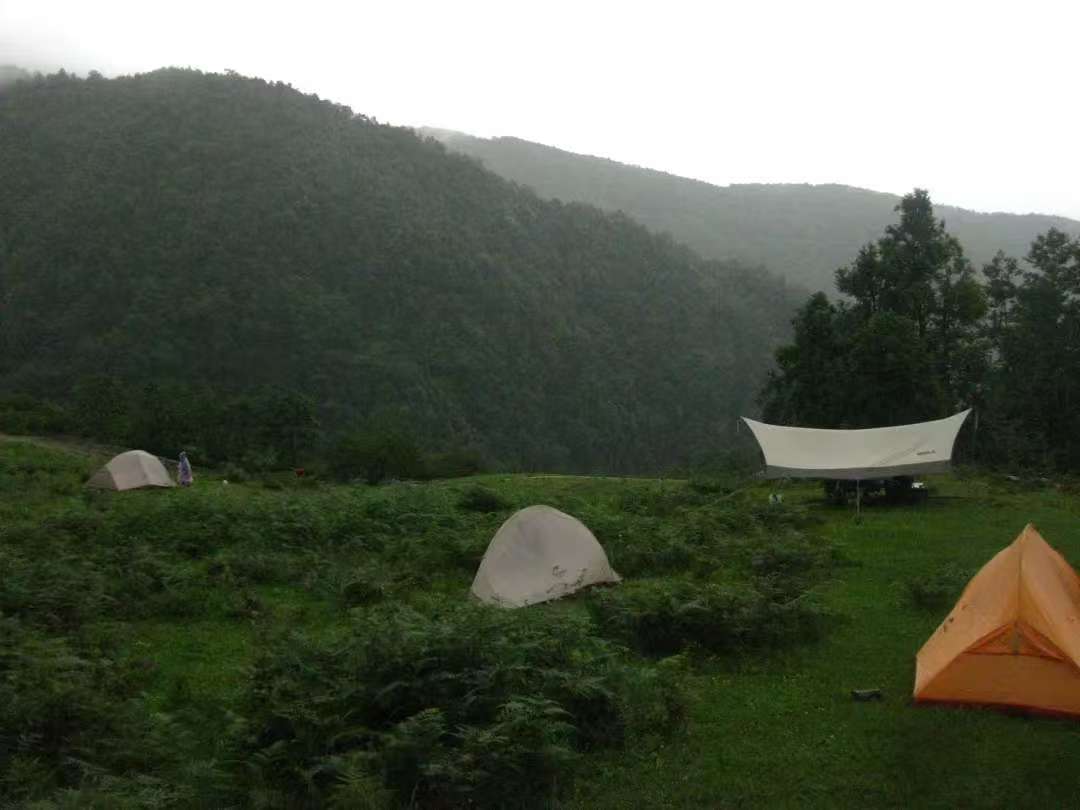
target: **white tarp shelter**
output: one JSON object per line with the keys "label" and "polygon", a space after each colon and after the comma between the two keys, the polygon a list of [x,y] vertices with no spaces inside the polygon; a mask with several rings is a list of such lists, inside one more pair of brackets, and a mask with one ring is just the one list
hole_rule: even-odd
{"label": "white tarp shelter", "polygon": [[604,551],[592,533],[577,519],[549,506],[535,505],[518,511],[504,522],[491,541],[479,567],[472,586],[472,594],[484,602],[510,608],[520,607],[560,598],[593,584],[619,582],[620,578],[611,567]]}
{"label": "white tarp shelter", "polygon": [[969,413],[969,409],[944,419],[914,424],[855,430],[816,429],[770,425],[743,417],[760,446],[765,458],[767,478],[810,478],[862,480],[939,472],[948,470],[956,437]]}
{"label": "white tarp shelter", "polygon": [[144,487],[173,487],[174,483],[160,460],[155,456],[141,450],[133,450],[117,455],[91,477],[87,483],[87,487],[117,490],[126,490]]}

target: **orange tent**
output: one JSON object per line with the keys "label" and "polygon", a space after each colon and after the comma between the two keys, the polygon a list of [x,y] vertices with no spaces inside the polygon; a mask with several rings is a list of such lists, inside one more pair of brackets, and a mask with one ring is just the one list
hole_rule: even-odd
{"label": "orange tent", "polygon": [[918,653],[914,694],[916,702],[966,703],[1012,707],[1050,713],[1080,716],[1080,577],[1029,523],[1013,543],[990,560],[969,583],[953,610]]}

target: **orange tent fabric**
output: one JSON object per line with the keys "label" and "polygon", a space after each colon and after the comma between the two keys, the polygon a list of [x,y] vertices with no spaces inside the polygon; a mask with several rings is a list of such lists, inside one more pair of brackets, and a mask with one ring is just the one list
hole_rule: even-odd
{"label": "orange tent fabric", "polygon": [[1080,716],[1080,577],[1029,523],[1008,548],[1000,552],[969,582],[957,605],[918,653],[915,670],[915,702],[968,703],[1016,707],[1039,712]]}
{"label": "orange tent fabric", "polygon": [[989,561],[967,585],[954,609],[918,653],[914,694],[916,702],[968,703],[1012,707],[1058,714],[1080,716],[1080,577],[1057,551],[1051,547],[1029,523],[1013,543]]}

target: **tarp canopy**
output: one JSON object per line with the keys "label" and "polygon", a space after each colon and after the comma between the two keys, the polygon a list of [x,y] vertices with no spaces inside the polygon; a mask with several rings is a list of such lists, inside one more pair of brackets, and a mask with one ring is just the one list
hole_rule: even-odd
{"label": "tarp canopy", "polygon": [[92,476],[87,483],[87,487],[118,490],[126,490],[144,487],[173,487],[174,483],[165,468],[157,457],[141,450],[132,450],[116,456]]}
{"label": "tarp canopy", "polygon": [[943,419],[914,424],[869,429],[843,430],[776,426],[743,417],[761,447],[766,463],[766,478],[814,478],[863,480],[948,470],[956,437],[971,409]]}
{"label": "tarp canopy", "polygon": [[1046,543],[1030,523],[1012,544],[992,558],[968,584],[956,606],[917,654],[914,699],[919,702],[969,703],[1013,707],[1045,712],[1080,716],[1080,582],[1080,578],[1061,555]]}
{"label": "tarp canopy", "polygon": [[577,519],[549,506],[535,505],[518,511],[503,524],[492,539],[478,569],[471,591],[480,601],[505,607],[519,607],[560,598],[592,584],[618,582],[620,578],[611,567],[604,551],[592,533]]}

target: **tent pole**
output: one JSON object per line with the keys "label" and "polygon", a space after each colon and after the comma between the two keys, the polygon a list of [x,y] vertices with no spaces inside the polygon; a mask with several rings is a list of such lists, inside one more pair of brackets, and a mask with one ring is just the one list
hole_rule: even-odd
{"label": "tent pole", "polygon": [[856,522],[859,522],[861,519],[861,480],[857,478],[856,482],[857,490],[857,496],[856,500],[857,506],[857,518]]}

